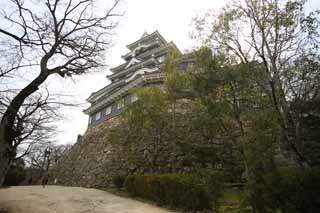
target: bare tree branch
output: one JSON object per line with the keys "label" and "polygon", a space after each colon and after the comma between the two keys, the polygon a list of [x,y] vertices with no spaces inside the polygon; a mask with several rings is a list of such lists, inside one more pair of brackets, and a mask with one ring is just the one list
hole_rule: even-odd
{"label": "bare tree branch", "polygon": [[[79,1],[67,0],[40,0],[36,10],[32,0],[10,0],[8,10],[0,12],[0,20],[4,23],[0,28],[0,44],[3,44],[3,55],[10,49],[12,53],[9,58],[4,57],[0,63],[13,62],[0,69],[0,80],[4,83],[0,90],[10,91],[10,85],[5,78],[16,78],[15,74],[28,75],[30,71],[37,74],[24,87],[13,93],[5,92],[0,94],[0,109],[1,113],[0,132],[0,143],[4,145],[0,150],[0,160],[5,163],[0,165],[0,185],[9,165],[16,156],[18,148],[24,148],[24,151],[19,151],[22,157],[30,151],[35,143],[48,140],[55,127],[51,125],[57,117],[57,111],[63,104],[48,92],[44,91],[42,86],[52,74],[64,77],[70,77],[74,75],[79,75],[96,70],[104,65],[104,52],[110,47],[113,31],[117,25],[117,18],[121,15],[116,11],[120,0],[109,1],[99,5],[97,0],[83,0]],[[13,55],[17,55],[19,60],[15,61]]]}

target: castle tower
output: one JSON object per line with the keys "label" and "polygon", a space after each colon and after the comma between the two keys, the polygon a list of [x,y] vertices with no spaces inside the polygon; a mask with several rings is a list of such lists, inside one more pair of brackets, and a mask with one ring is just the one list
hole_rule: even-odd
{"label": "castle tower", "polygon": [[111,69],[112,74],[106,77],[111,80],[111,83],[105,87],[91,94],[87,101],[92,105],[83,112],[89,116],[89,122],[88,127],[92,127],[102,122],[120,114],[123,109],[123,101],[134,102],[137,98],[134,94],[130,94],[133,88],[146,85],[155,84],[161,84],[163,81],[163,76],[160,71],[160,67],[164,62],[167,53],[173,49],[180,54],[182,54],[173,42],[168,42],[162,37],[158,31],[156,31],[151,34],[144,33],[140,39],[126,46],[130,51],[121,57],[126,61],[124,63]]}

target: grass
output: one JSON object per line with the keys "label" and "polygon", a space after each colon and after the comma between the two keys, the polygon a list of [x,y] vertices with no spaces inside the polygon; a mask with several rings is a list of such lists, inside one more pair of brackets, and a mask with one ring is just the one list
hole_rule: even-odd
{"label": "grass", "polygon": [[244,196],[244,193],[242,189],[236,188],[226,188],[223,193],[223,195],[221,199],[222,202],[229,202],[236,203],[240,203]]}
{"label": "grass", "polygon": [[242,189],[235,187],[229,187],[224,190],[223,195],[220,200],[220,213],[229,213],[240,212],[238,213],[246,212],[250,213],[251,212],[250,208],[246,208],[240,211],[244,198],[245,195],[243,194],[245,193]]}

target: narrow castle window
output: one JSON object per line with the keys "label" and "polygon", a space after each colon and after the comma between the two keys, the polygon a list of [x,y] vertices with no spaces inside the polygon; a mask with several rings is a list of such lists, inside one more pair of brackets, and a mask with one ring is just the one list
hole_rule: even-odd
{"label": "narrow castle window", "polygon": [[131,102],[134,102],[138,100],[138,96],[134,94],[132,95],[131,96]]}
{"label": "narrow castle window", "polygon": [[95,116],[95,120],[99,120],[101,117],[101,112],[97,112]]}
{"label": "narrow castle window", "polygon": [[123,102],[119,102],[117,105],[117,109],[119,110],[123,108],[124,106]]}
{"label": "narrow castle window", "polygon": [[165,55],[163,55],[157,58],[159,62],[159,63],[163,63],[165,60]]}
{"label": "narrow castle window", "polygon": [[110,106],[106,108],[105,115],[107,115],[111,114],[111,106]]}

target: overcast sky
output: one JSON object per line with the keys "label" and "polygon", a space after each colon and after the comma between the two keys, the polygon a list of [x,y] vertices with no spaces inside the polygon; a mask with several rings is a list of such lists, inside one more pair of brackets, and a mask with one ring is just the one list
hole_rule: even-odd
{"label": "overcast sky", "polygon": [[[107,64],[113,67],[123,63],[121,56],[128,52],[125,46],[139,39],[146,30],[150,34],[157,29],[167,41],[173,41],[181,51],[191,49],[197,44],[189,36],[192,29],[190,25],[192,18],[201,12],[204,12],[210,8],[219,9],[227,2],[223,0],[133,0],[125,0],[121,5],[125,13],[117,30],[117,35],[113,38],[114,44],[109,51],[106,58]],[[110,73],[107,69],[99,73],[91,74],[75,78],[73,82],[69,81],[63,83],[61,90],[69,95],[74,95],[73,102],[82,104],[79,107],[61,110],[65,117],[65,119],[58,123],[59,132],[56,137],[57,143],[74,143],[78,134],[83,134],[87,127],[88,117],[81,111],[88,106],[85,100],[91,93],[96,91],[110,83],[105,76]],[[310,10],[320,9],[320,0],[310,0],[307,4]]]}

